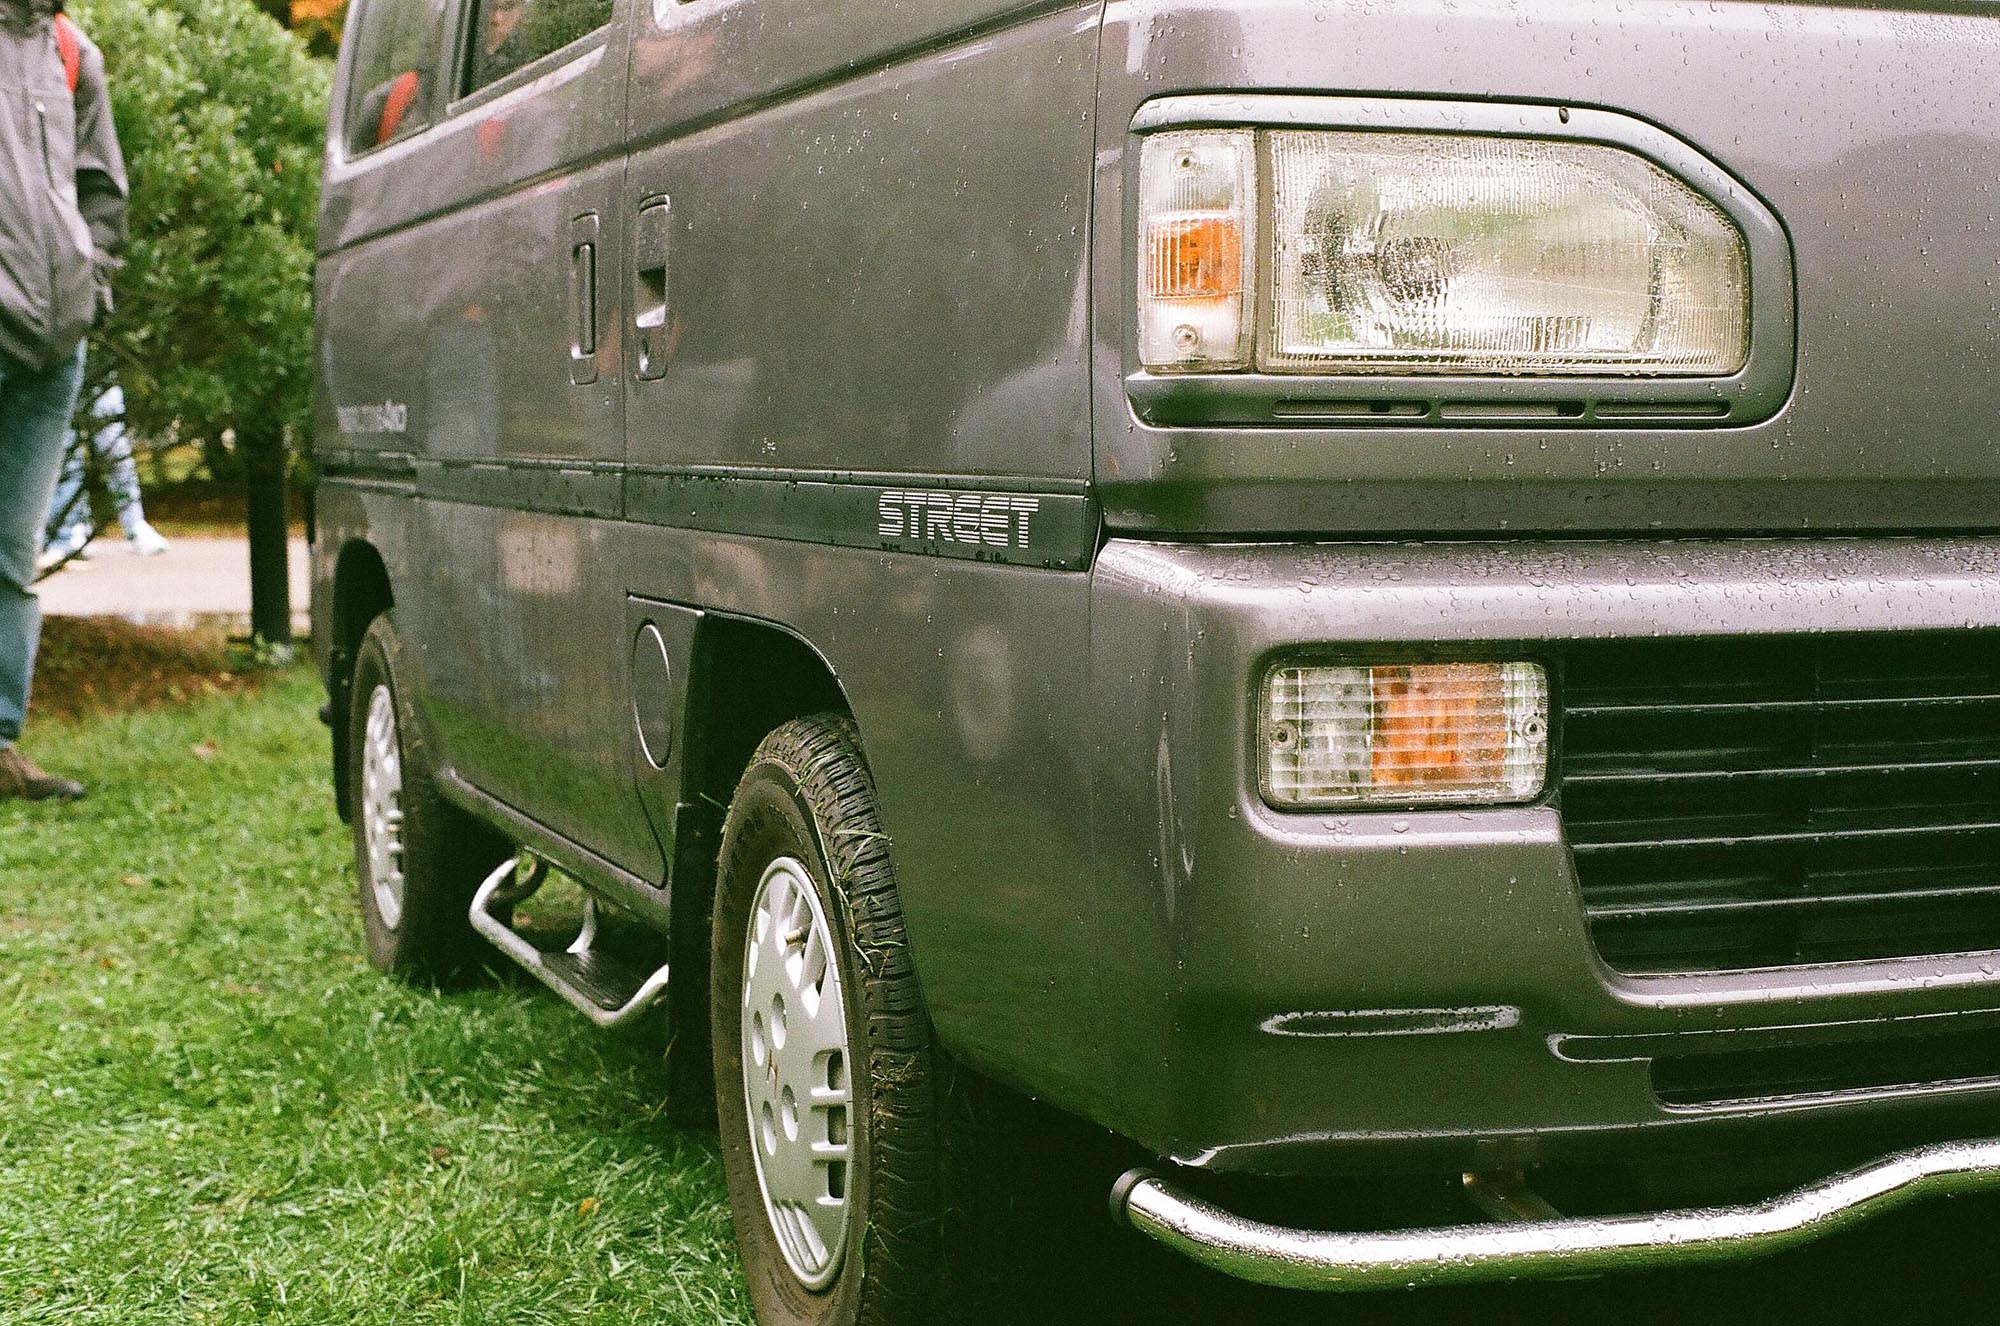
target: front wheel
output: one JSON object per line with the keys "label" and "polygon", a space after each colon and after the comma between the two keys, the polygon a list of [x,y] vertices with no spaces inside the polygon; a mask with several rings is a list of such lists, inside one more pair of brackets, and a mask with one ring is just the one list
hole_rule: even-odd
{"label": "front wheel", "polygon": [[935,1044],[907,946],[893,863],[856,731],[845,716],[821,715],[786,723],[763,740],[738,785],[724,828],[712,930],[711,1015],[719,1130],[737,1238],[752,1301],[762,1326],[898,1326],[958,1319],[986,1321],[1001,1228],[991,1217],[1021,1181],[1019,1173],[994,1174],[983,1142],[985,1110],[971,1080]]}

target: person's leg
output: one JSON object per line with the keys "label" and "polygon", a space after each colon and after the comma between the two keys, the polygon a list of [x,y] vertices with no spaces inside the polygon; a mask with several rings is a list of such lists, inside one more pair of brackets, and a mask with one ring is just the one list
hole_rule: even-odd
{"label": "person's leg", "polygon": [[44,548],[50,555],[66,555],[81,548],[88,539],[90,531],[90,509],[84,493],[86,466],[83,450],[73,437],[65,447],[61,472],[46,524],[51,528]]}
{"label": "person's leg", "polygon": [[50,370],[36,370],[0,353],[0,751],[8,751],[19,737],[24,722],[40,628],[39,604],[32,587],[42,535],[69,430],[70,415],[81,379],[81,349],[76,356]]}
{"label": "person's leg", "polygon": [[124,421],[124,399],[121,387],[114,383],[105,388],[90,409],[89,422],[93,432],[92,445],[105,467],[107,487],[127,539],[134,537],[135,528],[145,524],[142,496],[132,450]]}
{"label": "person's leg", "polygon": [[169,544],[145,519],[141,488],[128,431],[124,421],[125,402],[121,387],[115,381],[106,387],[89,408],[92,447],[105,466],[107,486],[125,536],[136,553],[151,556],[165,551]]}

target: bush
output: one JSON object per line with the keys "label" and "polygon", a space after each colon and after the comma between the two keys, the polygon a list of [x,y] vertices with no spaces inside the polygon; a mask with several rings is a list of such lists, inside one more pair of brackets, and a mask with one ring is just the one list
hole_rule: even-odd
{"label": "bush", "polygon": [[116,287],[117,310],[94,334],[87,402],[114,371],[124,386],[129,423],[140,438],[176,437],[201,444],[212,468],[234,470],[239,461],[223,447],[224,434],[233,433],[238,450],[282,447],[308,423],[311,403],[311,296],[314,229],[330,67],[249,0],[73,0],[72,13],[105,51],[113,108],[131,179],[130,235]]}

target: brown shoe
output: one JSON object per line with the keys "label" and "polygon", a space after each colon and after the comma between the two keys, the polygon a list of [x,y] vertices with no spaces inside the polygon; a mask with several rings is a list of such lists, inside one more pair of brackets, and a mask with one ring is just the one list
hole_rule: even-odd
{"label": "brown shoe", "polygon": [[47,773],[13,747],[0,750],[0,799],[44,800],[48,799],[77,800],[85,796],[85,787],[76,781]]}

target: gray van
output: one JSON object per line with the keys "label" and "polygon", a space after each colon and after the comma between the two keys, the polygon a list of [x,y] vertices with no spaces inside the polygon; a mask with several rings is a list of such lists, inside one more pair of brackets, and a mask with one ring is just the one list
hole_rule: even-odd
{"label": "gray van", "polygon": [[[1091,1195],[1139,1233],[1239,1278],[1320,1289],[1474,1281],[1738,1258],[1792,1245],[1911,1198],[2000,1180],[2000,1040],[2000,14],[1992,1],[1510,0],[359,0],[339,65],[319,239],[314,630],[371,957],[386,970],[437,980],[507,954],[601,1026],[657,1036],[682,1099],[713,1099],[750,1293],[764,1322],[923,1321],[961,1291],[955,1241],[1043,1174],[984,1163],[990,1102],[1034,1099],[1135,1156]],[[1385,1188],[1463,1175],[1463,1216],[1354,1231],[1287,1217],[1262,1197],[1363,1173]],[[1558,1212],[1553,1179],[1585,1165],[1734,1177],[1779,1156],[1789,1177],[1719,1203]],[[535,943],[510,917],[553,870],[592,899],[573,943]]]}

